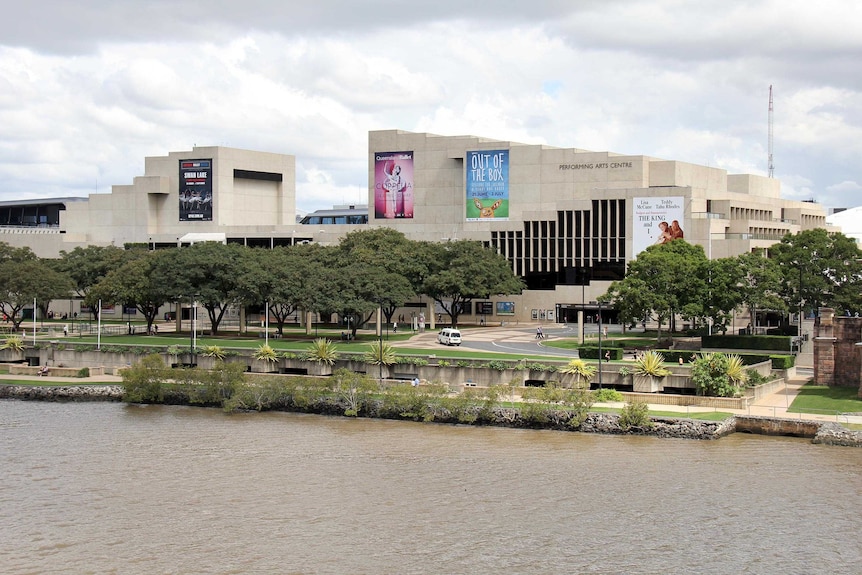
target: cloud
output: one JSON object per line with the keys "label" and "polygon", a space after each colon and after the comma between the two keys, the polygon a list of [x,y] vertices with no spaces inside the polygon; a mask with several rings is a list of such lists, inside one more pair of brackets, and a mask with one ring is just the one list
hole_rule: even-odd
{"label": "cloud", "polygon": [[297,155],[297,206],[309,210],[354,200],[357,188],[367,189],[367,131],[395,128],[660,157],[720,167],[732,172],[767,174],[768,87],[775,86],[774,145],[776,171],[786,197],[848,204],[855,195],[841,183],[862,181],[858,165],[862,144],[862,64],[862,8],[831,0],[818,4],[764,0],[739,5],[716,1],[700,2],[696,11],[678,0],[538,1],[404,3],[386,0],[359,3],[331,0],[289,6],[266,0],[250,0],[241,4],[188,0],[133,3],[86,0],[74,3],[46,1],[15,4],[0,23],[0,199],[84,194],[128,183],[143,171],[143,158],[202,145],[224,145]]}

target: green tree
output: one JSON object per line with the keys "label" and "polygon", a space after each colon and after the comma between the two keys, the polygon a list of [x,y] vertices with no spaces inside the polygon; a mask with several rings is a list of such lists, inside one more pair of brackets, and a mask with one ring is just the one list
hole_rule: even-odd
{"label": "green tree", "polygon": [[149,251],[134,249],[125,252],[123,261],[117,268],[110,271],[94,286],[89,289],[92,296],[107,301],[121,302],[125,305],[133,305],[143,316],[147,323],[147,333],[151,331],[159,310],[166,303],[172,301],[172,294],[169,288],[170,280],[158,274],[163,268],[158,265],[159,259],[168,259],[173,257],[172,250]]}
{"label": "green tree", "polygon": [[418,293],[429,270],[429,257],[424,243],[410,240],[402,233],[388,227],[352,232],[346,235],[339,244],[340,258],[344,261],[356,264],[377,274],[386,274],[390,281],[397,275],[401,278],[384,297],[374,298],[381,305],[387,323],[391,323],[396,309]]}
{"label": "green tree", "polygon": [[318,263],[307,256],[309,246],[278,247],[272,250],[260,249],[251,249],[243,274],[239,277],[238,286],[240,297],[245,304],[267,304],[270,315],[275,319],[277,332],[283,334],[285,325],[289,317],[300,311],[302,303],[308,301],[308,295],[312,295],[315,289],[324,289]]}
{"label": "green tree", "polygon": [[457,326],[459,316],[473,298],[487,298],[494,294],[519,294],[524,288],[523,282],[513,273],[511,265],[503,256],[477,242],[468,240],[436,244],[427,244],[428,258],[432,262],[428,277],[424,281],[422,291],[434,299],[450,317],[453,326]]}
{"label": "green tree", "polygon": [[739,255],[734,259],[740,272],[739,285],[739,292],[741,301],[749,310],[751,326],[757,327],[756,313],[758,309],[775,311],[786,310],[786,305],[777,292],[781,281],[781,273],[776,261],[767,257],[763,250],[759,249]]}
{"label": "green tree", "polygon": [[246,262],[250,259],[250,248],[236,244],[223,244],[215,242],[201,242],[188,247],[162,251],[166,256],[156,259],[154,273],[165,281],[165,290],[173,301],[196,301],[206,309],[213,335],[218,335],[219,326],[228,308],[242,304],[244,294],[240,281],[245,273]]}
{"label": "green tree", "polygon": [[124,250],[115,246],[88,246],[75,248],[70,252],[60,250],[60,257],[56,262],[56,269],[72,278],[74,292],[84,303],[94,310],[94,314],[97,318],[101,310],[98,309],[98,297],[90,294],[90,290],[95,286],[112,270],[122,264],[124,256]]}
{"label": "green tree", "polygon": [[704,304],[704,315],[710,320],[712,330],[724,332],[731,321],[736,310],[743,302],[741,289],[744,279],[743,271],[735,258],[721,258],[709,261],[706,265],[707,297]]}
{"label": "green tree", "polygon": [[830,233],[822,229],[815,229],[787,235],[777,244],[770,249],[770,256],[780,265],[781,279],[779,294],[789,309],[816,310],[821,307],[832,307],[840,313],[845,310],[859,310],[861,306],[860,296],[862,285],[862,253],[854,240],[840,233]]}
{"label": "green tree", "polygon": [[709,300],[709,292],[707,276],[707,260],[702,247],[690,244],[681,239],[664,244],[652,246],[638,254],[637,258],[629,263],[626,277],[621,281],[613,282],[602,299],[613,303],[621,312],[626,321],[652,317],[660,326],[667,320],[671,325],[676,314],[694,318],[706,316],[707,306],[703,303]]}
{"label": "green tree", "polygon": [[0,242],[0,310],[13,324],[12,329],[17,332],[23,320],[22,309],[36,301],[46,303],[56,299],[68,297],[72,290],[72,282],[68,276],[58,271],[46,260],[37,258],[29,248],[16,248]]}

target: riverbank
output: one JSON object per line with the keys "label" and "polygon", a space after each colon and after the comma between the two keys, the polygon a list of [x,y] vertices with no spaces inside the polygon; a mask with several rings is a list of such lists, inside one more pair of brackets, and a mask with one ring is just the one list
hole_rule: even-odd
{"label": "riverbank", "polygon": [[[572,424],[573,412],[563,409],[550,409],[541,417],[527,416],[517,408],[495,408],[483,413],[470,423],[477,425],[570,431],[580,431],[586,433],[620,434],[703,440],[713,440],[736,432],[809,438],[816,444],[862,447],[862,432],[849,430],[833,422],[760,416],[734,415],[722,421],[705,421],[679,417],[651,417],[649,426],[622,428],[617,414],[589,412],[579,424]],[[71,385],[0,385],[0,399],[65,402],[122,401],[123,387],[115,384]],[[274,406],[272,410],[297,411],[330,415],[341,415],[344,411],[336,401],[320,402],[300,408],[288,405]],[[463,419],[441,408],[432,421],[438,423],[465,424]],[[163,403],[174,405],[196,405],[187,395],[174,393],[166,397]],[[373,412],[365,416],[392,419],[418,420],[416,415]]]}

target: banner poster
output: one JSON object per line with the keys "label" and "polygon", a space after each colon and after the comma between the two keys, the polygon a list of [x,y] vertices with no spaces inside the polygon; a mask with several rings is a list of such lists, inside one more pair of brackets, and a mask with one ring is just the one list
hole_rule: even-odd
{"label": "banner poster", "polygon": [[482,151],[468,151],[465,159],[466,181],[466,221],[483,221],[491,219],[498,221],[509,221],[509,150],[484,150]]}
{"label": "banner poster", "polygon": [[651,245],[660,245],[678,239],[684,239],[684,197],[650,197],[648,198],[634,198],[632,219],[633,223],[633,253],[636,255]]}
{"label": "banner poster", "polygon": [[496,315],[515,315],[515,302],[496,302]]}
{"label": "banner poster", "polygon": [[395,219],[412,219],[414,215],[414,160],[412,151],[403,151],[399,152],[375,152],[374,182],[375,180],[374,205],[376,218]]}
{"label": "banner poster", "polygon": [[179,221],[212,221],[212,205],[213,201],[212,180],[212,159],[203,159],[199,160],[179,160]]}

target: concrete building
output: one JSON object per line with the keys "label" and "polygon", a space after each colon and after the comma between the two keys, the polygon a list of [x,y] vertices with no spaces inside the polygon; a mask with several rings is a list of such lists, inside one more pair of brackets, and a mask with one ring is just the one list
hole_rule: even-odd
{"label": "concrete building", "polygon": [[[781,199],[779,180],[751,175],[731,175],[721,169],[652,157],[517,143],[470,136],[448,136],[387,130],[369,132],[368,225],[393,227],[412,239],[436,241],[471,239],[487,243],[509,259],[516,274],[523,277],[528,287],[524,294],[496,297],[470,310],[478,323],[480,309],[488,321],[574,321],[579,309],[591,316],[598,311],[593,301],[607,289],[609,282],[623,277],[628,262],[649,245],[678,238],[702,245],[710,257],[730,256],[775,243],[785,234],[828,225],[821,205]],[[0,206],[0,241],[31,248],[41,257],[54,257],[77,246],[137,243],[167,248],[209,238],[263,248],[305,242],[334,243],[347,232],[365,228],[363,224],[297,225],[294,156],[217,147],[197,147],[193,150],[146,158],[144,174],[127,185],[114,185],[110,194],[93,194],[86,198],[46,200],[29,206],[9,201]],[[28,214],[25,221],[12,213],[24,208],[45,213]]]}

